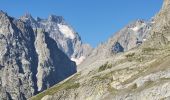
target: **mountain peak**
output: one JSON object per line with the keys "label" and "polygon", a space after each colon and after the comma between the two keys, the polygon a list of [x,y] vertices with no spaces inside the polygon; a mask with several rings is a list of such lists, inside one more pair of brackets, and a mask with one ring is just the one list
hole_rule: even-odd
{"label": "mountain peak", "polygon": [[133,28],[134,26],[139,25],[146,23],[146,21],[142,19],[138,19],[132,22],[128,25],[129,28]]}
{"label": "mountain peak", "polygon": [[29,13],[25,13],[25,15],[24,16],[28,18],[32,18],[32,15]]}
{"label": "mountain peak", "polygon": [[1,10],[0,11],[0,15],[3,15],[1,14],[6,15],[8,14],[6,13]]}
{"label": "mountain peak", "polygon": [[9,17],[5,11],[4,13],[1,9],[0,12],[0,18],[1,16],[0,20],[1,19],[5,20],[2,18],[9,19]]}
{"label": "mountain peak", "polygon": [[64,20],[65,19],[61,16],[51,15],[48,17],[48,21],[54,21],[52,22],[62,23]]}
{"label": "mountain peak", "polygon": [[30,13],[25,13],[22,17],[21,15],[21,19],[24,20],[34,20],[34,19]]}
{"label": "mountain peak", "polygon": [[34,28],[37,27],[37,23],[35,19],[33,18],[31,14],[27,13],[26,14],[20,17],[20,19],[30,25]]}

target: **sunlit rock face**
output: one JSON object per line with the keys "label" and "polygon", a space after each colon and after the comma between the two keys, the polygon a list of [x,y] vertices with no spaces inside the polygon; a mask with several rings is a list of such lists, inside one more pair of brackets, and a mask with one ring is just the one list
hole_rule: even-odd
{"label": "sunlit rock face", "polygon": [[148,43],[145,44],[148,45],[156,47],[154,48],[159,48],[159,46],[163,46],[169,43],[167,42],[170,41],[170,9],[169,11],[170,7],[170,0],[164,0],[163,5],[159,13],[155,15],[157,16],[154,17],[154,20],[153,27],[150,33],[151,37],[149,41],[152,41]]}
{"label": "sunlit rock face", "polygon": [[150,32],[152,29],[152,25],[153,27],[154,19],[146,21],[144,20],[137,20],[132,22],[119,31],[109,38],[106,42],[102,43],[96,48],[93,50],[89,57],[87,57],[85,61],[81,64],[80,63],[80,67],[78,67],[78,70],[83,70],[85,68],[89,68],[88,65],[98,60],[106,59],[108,57],[121,53],[125,52],[140,46],[142,44],[146,41],[147,41],[150,36]]}
{"label": "sunlit rock face", "polygon": [[154,28],[154,32],[160,32],[166,30],[167,30],[168,27],[170,27],[170,9],[169,11],[170,7],[170,0],[164,0],[164,2],[161,10],[155,17],[155,22],[154,20],[155,23]]}
{"label": "sunlit rock face", "polygon": [[157,24],[155,24],[154,32],[163,32],[161,33],[165,34],[165,36],[168,40],[169,42],[170,40],[170,9],[169,11],[170,7],[170,0],[165,0],[162,8],[158,15],[156,16],[155,21]]}

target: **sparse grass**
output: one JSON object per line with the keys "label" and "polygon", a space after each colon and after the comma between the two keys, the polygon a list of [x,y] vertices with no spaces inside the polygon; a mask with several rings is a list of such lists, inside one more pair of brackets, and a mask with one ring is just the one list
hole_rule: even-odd
{"label": "sparse grass", "polygon": [[104,70],[112,68],[112,64],[109,64],[107,61],[104,65],[100,66],[98,72],[104,71]]}
{"label": "sparse grass", "polygon": [[148,53],[146,52],[152,52],[158,49],[154,48],[151,48],[149,47],[148,48],[144,48],[143,47],[142,52]]}
{"label": "sparse grass", "polygon": [[141,62],[145,59],[141,56],[140,56],[134,60]]}
{"label": "sparse grass", "polygon": [[144,85],[146,87],[150,86],[155,82],[151,80],[149,80],[145,82]]}
{"label": "sparse grass", "polygon": [[140,62],[141,62],[145,59],[141,56],[143,55],[135,55],[135,53],[130,53],[126,55],[125,56],[129,62],[135,61]]}
{"label": "sparse grass", "polygon": [[72,84],[69,84],[66,88],[66,90],[71,89],[75,89],[80,87],[80,83],[76,83]]}
{"label": "sparse grass", "polygon": [[80,84],[76,82],[75,83],[77,76],[76,74],[75,76],[74,76],[63,83],[59,84],[56,85],[48,89],[43,92],[42,92],[35,96],[29,99],[30,100],[41,100],[44,96],[48,95],[52,95],[60,91],[61,90],[67,90],[72,89],[79,88]]}
{"label": "sparse grass", "polygon": [[113,80],[112,75],[113,74],[110,73],[106,74],[102,76],[93,76],[92,79],[97,79],[101,81],[106,80],[114,81]]}
{"label": "sparse grass", "polygon": [[[106,75],[100,76],[93,76],[91,79],[93,80],[91,81],[96,80],[100,83],[104,83],[106,84],[105,85],[106,87],[109,92],[113,95],[115,95],[116,94],[118,90],[112,87],[111,88],[111,83],[113,80],[111,73],[107,73]],[[105,82],[106,82],[107,83],[105,83]],[[98,84],[98,83],[97,82],[97,84]]]}
{"label": "sparse grass", "polygon": [[132,85],[132,89],[137,89],[137,84],[136,83]]}
{"label": "sparse grass", "polygon": [[137,84],[135,83],[130,86],[128,88],[133,90],[137,89]]}
{"label": "sparse grass", "polygon": [[126,55],[125,54],[126,58],[130,58],[134,57],[135,53],[130,53]]}
{"label": "sparse grass", "polygon": [[135,53],[130,53],[126,55],[125,55],[128,61],[131,62],[135,59],[134,55],[135,57]]}
{"label": "sparse grass", "polygon": [[[169,59],[169,55],[168,58],[166,57],[161,58],[156,60],[149,64],[145,66],[141,67],[141,69],[137,69],[139,68],[133,70],[138,70],[139,72],[139,73],[133,76],[129,79],[122,83],[123,85],[126,84],[127,84],[133,81],[139,77],[140,76],[144,76],[150,74],[148,73],[153,73],[159,71],[164,70],[169,66],[167,65],[166,66],[167,61],[166,63],[165,62],[165,61]],[[164,62],[165,64],[164,64],[163,64]],[[162,63],[163,65],[161,65]]]}
{"label": "sparse grass", "polygon": [[118,90],[112,87],[111,86],[110,84],[108,87],[108,91],[113,95],[117,93]]}

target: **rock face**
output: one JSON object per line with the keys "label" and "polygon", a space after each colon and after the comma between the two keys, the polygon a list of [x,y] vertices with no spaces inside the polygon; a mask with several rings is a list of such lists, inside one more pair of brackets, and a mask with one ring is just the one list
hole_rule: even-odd
{"label": "rock face", "polygon": [[71,26],[66,23],[63,17],[54,15],[51,15],[47,18],[49,19],[44,19],[38,18],[35,20],[31,15],[27,14],[23,16],[22,15],[21,20],[22,20],[33,27],[34,29],[36,28],[40,28],[45,29],[46,32],[48,32],[50,37],[55,40],[60,50],[61,50],[71,59],[77,63],[77,65],[81,63],[90,53],[92,51],[92,47],[91,46],[87,44],[83,44],[79,35],[74,30]]}
{"label": "rock face", "polygon": [[[163,6],[161,10],[155,17],[155,22],[154,20],[155,25],[154,26],[154,30],[152,31],[160,33],[164,31],[168,31],[167,32],[169,31],[170,23],[170,10],[169,12],[170,6],[170,1],[168,0],[164,0],[164,2]],[[164,34],[166,34],[165,32]]]}
{"label": "rock face", "polygon": [[124,52],[124,49],[119,42],[117,42],[113,45],[112,50],[112,52],[115,53]]}
{"label": "rock face", "polygon": [[138,20],[136,21],[131,23],[124,28],[116,34],[116,35],[109,39],[109,43],[113,44],[116,40],[117,41],[122,45],[125,50],[126,51],[127,51],[139,45],[145,41],[147,41],[145,40],[149,37],[149,33],[152,27],[152,25],[153,21],[146,21],[142,20]]}
{"label": "rock face", "polygon": [[[86,69],[81,70],[75,75],[64,81],[63,82],[36,96],[31,98],[31,100],[35,100],[39,99],[46,100],[59,100],[57,99],[64,100],[169,100],[170,98],[170,53],[170,42],[169,38],[170,34],[170,0],[164,0],[163,6],[160,12],[154,17],[154,21],[152,23],[152,28],[146,28],[145,35],[141,35],[141,39],[131,31],[135,31],[139,29],[130,25],[131,26],[125,28],[113,37],[112,37],[105,43],[100,45],[99,48],[94,50],[91,56],[84,61],[80,66]],[[123,47],[126,52],[119,52],[123,49],[117,49],[113,51],[120,51],[116,54],[112,54],[113,47],[115,48],[119,48]],[[144,27],[140,30],[145,29]],[[140,46],[135,42],[139,43]],[[134,44],[133,46],[130,44]]]}
{"label": "rock face", "polygon": [[36,70],[35,70],[37,65],[36,63],[37,59],[34,44],[35,36],[34,38],[34,33],[31,27],[27,26],[22,22],[20,20],[16,20],[10,17],[5,13],[1,11],[0,14],[0,24],[1,46],[0,48],[2,52],[1,53],[0,65],[3,66],[0,71],[1,77],[0,75],[1,85],[1,99],[25,99],[25,97],[29,97],[33,95],[37,92],[36,89],[36,78],[35,76]]}
{"label": "rock face", "polygon": [[38,93],[39,92],[44,90],[50,87],[71,75],[75,73],[76,71],[76,67],[75,63],[70,60],[58,47],[56,41],[49,37],[49,34],[41,29],[36,29],[38,30],[33,31],[32,27],[20,20],[11,17],[2,11],[0,11],[0,54],[0,99],[3,100],[24,100]]}
{"label": "rock face", "polygon": [[38,29],[35,43],[36,51],[38,55],[39,63],[38,61],[37,75],[36,73],[37,79],[37,83],[38,91],[41,91],[52,86],[53,85],[59,82],[67,77],[68,77],[76,72],[75,63],[70,61],[70,59],[57,47],[57,43],[53,39],[48,36],[50,35],[41,29]]}

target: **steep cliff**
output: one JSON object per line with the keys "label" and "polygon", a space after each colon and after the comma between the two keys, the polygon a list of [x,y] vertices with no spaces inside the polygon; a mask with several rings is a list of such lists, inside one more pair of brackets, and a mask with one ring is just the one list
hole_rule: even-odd
{"label": "steep cliff", "polygon": [[9,100],[13,99],[14,100],[24,100],[38,93],[39,92],[44,90],[50,87],[68,77],[76,72],[76,67],[75,63],[70,60],[62,51],[58,49],[57,44],[53,39],[49,37],[48,33],[47,33],[43,31],[39,31],[42,29],[38,29],[34,31],[33,30],[31,26],[23,22],[22,21],[11,17],[2,11],[0,11],[0,52],[1,50],[0,59],[0,99],[4,100],[8,99]]}
{"label": "steep cliff", "polygon": [[50,37],[55,40],[60,50],[61,50],[71,59],[77,63],[78,66],[91,52],[92,50],[92,47],[88,44],[86,44],[82,43],[81,39],[78,33],[68,24],[66,22],[62,16],[51,15],[46,19],[39,18],[39,16],[36,20],[29,14],[27,14],[23,16],[22,15],[21,20],[22,20],[31,26],[35,29],[36,28],[41,28],[48,32]]}

